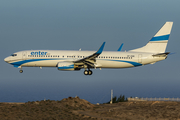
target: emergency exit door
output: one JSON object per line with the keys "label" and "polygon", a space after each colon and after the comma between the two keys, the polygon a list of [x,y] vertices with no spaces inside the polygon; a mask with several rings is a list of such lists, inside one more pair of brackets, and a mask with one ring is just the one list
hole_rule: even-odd
{"label": "emergency exit door", "polygon": [[142,63],[142,54],[139,54],[138,57],[138,63]]}

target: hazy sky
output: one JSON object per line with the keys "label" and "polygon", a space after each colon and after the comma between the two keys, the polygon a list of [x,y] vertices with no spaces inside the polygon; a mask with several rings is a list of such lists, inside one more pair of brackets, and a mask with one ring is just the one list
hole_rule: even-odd
{"label": "hazy sky", "polygon": [[[78,95],[81,98],[88,100],[91,102],[99,102],[101,98],[109,94],[111,89],[114,89],[114,95],[125,94],[128,98],[129,96],[150,97],[180,97],[179,91],[180,77],[179,69],[180,67],[179,61],[180,59],[179,48],[180,42],[179,38],[180,30],[180,0],[153,0],[149,1],[139,0],[59,0],[32,0],[28,1],[20,0],[5,0],[0,2],[0,67],[0,94],[1,96],[0,101],[17,101],[36,100],[47,98],[52,99],[61,99],[65,97]],[[144,46],[155,34],[163,25],[167,21],[172,21],[174,22],[168,45],[166,51],[176,53],[171,55],[165,60],[151,65],[147,65],[142,67],[122,69],[100,69],[93,70],[93,76],[86,76],[83,74],[83,70],[71,72],[59,71],[55,68],[23,68],[23,74],[19,74],[19,69],[15,68],[11,65],[4,62],[4,58],[15,52],[23,50],[39,49],[60,50],[77,50],[81,48],[83,50],[98,50],[102,43],[106,40],[105,51],[116,51],[123,42],[124,44],[122,50],[128,50]],[[104,101],[110,100],[106,96]]]}

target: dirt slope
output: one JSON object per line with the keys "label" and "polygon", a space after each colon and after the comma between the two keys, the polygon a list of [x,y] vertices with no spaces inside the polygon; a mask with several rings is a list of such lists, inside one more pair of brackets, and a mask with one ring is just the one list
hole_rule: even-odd
{"label": "dirt slope", "polygon": [[78,98],[73,98],[69,97],[71,98],[66,98],[60,101],[55,101],[51,100],[41,101],[22,103],[0,103],[0,120],[94,120],[148,120],[178,120],[180,117],[180,102],[172,102],[154,101],[150,101],[128,102],[124,102],[113,104],[108,104],[94,105],[83,99]]}

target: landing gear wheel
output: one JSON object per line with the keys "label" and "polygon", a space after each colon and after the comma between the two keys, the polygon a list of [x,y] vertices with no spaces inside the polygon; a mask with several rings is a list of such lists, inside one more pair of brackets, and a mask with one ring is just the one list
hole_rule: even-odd
{"label": "landing gear wheel", "polygon": [[88,75],[89,73],[86,69],[84,72],[84,75]]}
{"label": "landing gear wheel", "polygon": [[21,73],[23,73],[23,70],[18,71]]}
{"label": "landing gear wheel", "polygon": [[93,72],[90,70],[88,71],[88,75],[92,75]]}
{"label": "landing gear wheel", "polygon": [[90,70],[85,70],[84,73],[84,75],[92,75],[93,72]]}

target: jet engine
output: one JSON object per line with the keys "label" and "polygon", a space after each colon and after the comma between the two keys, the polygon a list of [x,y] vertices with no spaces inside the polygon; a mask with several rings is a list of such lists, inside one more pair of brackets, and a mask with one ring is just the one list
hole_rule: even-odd
{"label": "jet engine", "polygon": [[59,62],[57,65],[58,70],[69,71],[79,70],[81,69],[77,67],[79,66],[75,66],[73,62]]}

